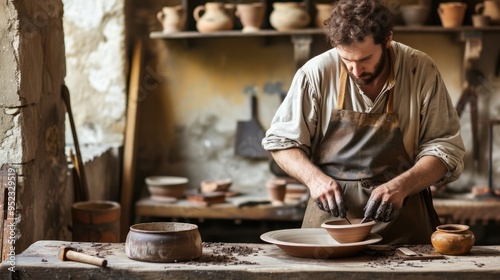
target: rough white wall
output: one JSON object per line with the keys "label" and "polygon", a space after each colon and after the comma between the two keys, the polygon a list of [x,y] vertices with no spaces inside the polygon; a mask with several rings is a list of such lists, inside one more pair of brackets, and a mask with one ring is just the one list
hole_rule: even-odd
{"label": "rough white wall", "polygon": [[[65,9],[64,18],[67,70],[66,82],[71,94],[71,102],[80,145],[91,144],[122,144],[125,121],[127,78],[127,69],[125,31],[125,0],[85,0],[64,0]],[[66,134],[67,141],[71,143],[72,138],[68,127]]]}

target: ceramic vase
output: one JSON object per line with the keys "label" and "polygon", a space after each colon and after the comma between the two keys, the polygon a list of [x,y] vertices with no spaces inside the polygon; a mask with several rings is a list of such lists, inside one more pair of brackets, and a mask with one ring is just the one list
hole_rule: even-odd
{"label": "ceramic vase", "polygon": [[236,15],[240,20],[243,27],[241,32],[254,32],[260,30],[262,24],[264,19],[265,13],[265,6],[261,2],[257,3],[248,3],[238,4],[236,8]]}
{"label": "ceramic vase", "polygon": [[164,33],[168,33],[177,32],[183,30],[186,22],[186,17],[185,10],[180,6],[163,7],[157,14],[157,18],[162,25]]}
{"label": "ceramic vase", "polygon": [[462,26],[464,17],[466,11],[467,5],[466,3],[458,2],[446,2],[440,4],[437,10],[443,27],[446,28],[454,28]]}
{"label": "ceramic vase", "polygon": [[208,2],[204,5],[196,6],[193,12],[193,16],[196,22],[197,30],[201,33],[207,33],[220,31],[227,30],[231,30],[233,27],[233,20],[227,11],[223,3],[219,2]]}
{"label": "ceramic vase", "polygon": [[469,226],[465,225],[455,224],[445,224],[437,227],[435,232],[431,236],[431,242],[436,251],[442,254],[447,255],[463,255],[469,253],[471,249],[475,242],[475,237],[473,233],[469,230]]}
{"label": "ceramic vase", "polygon": [[316,14],[314,23],[316,27],[322,28],[325,26],[324,23],[330,16],[334,7],[334,5],[332,4],[318,3],[315,4],[316,10]]}
{"label": "ceramic vase", "polygon": [[274,2],[273,5],[273,10],[270,15],[270,23],[272,27],[279,31],[285,31],[289,30],[298,29],[305,27],[310,23],[311,18],[307,11],[304,3],[294,2]]}

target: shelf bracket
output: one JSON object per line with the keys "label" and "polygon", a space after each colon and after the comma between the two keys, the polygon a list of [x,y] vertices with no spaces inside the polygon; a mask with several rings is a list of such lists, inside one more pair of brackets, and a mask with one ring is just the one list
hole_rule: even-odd
{"label": "shelf bracket", "polygon": [[312,35],[292,35],[291,40],[294,45],[294,58],[296,69],[300,68],[310,57],[311,44],[313,40],[312,39]]}

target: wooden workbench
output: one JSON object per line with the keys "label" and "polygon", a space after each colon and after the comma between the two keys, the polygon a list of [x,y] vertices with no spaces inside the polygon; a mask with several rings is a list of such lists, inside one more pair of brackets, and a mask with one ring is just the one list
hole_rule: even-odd
{"label": "wooden workbench", "polygon": [[500,199],[475,199],[473,195],[469,193],[469,194],[442,196],[444,197],[433,198],[434,207],[440,218],[442,223],[456,223],[472,225],[487,225],[489,222],[500,223]]}
{"label": "wooden workbench", "polygon": [[167,203],[153,200],[149,198],[145,198],[138,201],[135,206],[136,216],[141,217],[191,218],[212,219],[255,220],[282,221],[302,221],[308,196],[306,195],[301,199],[289,199],[285,200],[285,205],[278,206],[271,204],[265,193],[251,193],[249,194],[243,194],[239,196],[226,198],[226,202],[214,204],[207,206],[201,205],[184,199],[180,199],[173,203]]}
{"label": "wooden workbench", "polygon": [[[202,257],[195,261],[172,263],[152,263],[130,260],[125,254],[123,243],[75,243],[59,241],[38,241],[15,258],[16,279],[312,279],[316,280],[327,279],[449,279],[500,279],[500,246],[478,246],[473,248],[470,254],[463,256],[447,256],[443,259],[436,259],[424,261],[416,260],[404,260],[396,258],[387,247],[381,251],[375,246],[367,248],[354,257],[322,260],[291,257],[273,244],[250,244],[204,243]],[[106,268],[70,261],[62,262],[57,257],[61,245],[69,245],[81,250],[83,253],[106,258],[109,264]],[[13,279],[9,271],[10,263],[3,262],[0,271],[0,279]]]}

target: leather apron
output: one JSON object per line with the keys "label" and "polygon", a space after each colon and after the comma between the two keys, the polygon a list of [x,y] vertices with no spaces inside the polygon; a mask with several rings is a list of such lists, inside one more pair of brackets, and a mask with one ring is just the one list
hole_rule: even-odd
{"label": "leather apron", "polygon": [[[343,109],[348,77],[346,68],[342,65],[341,70],[337,109],[333,110],[330,123],[322,141],[312,156],[312,160],[320,169],[339,183],[343,190],[344,200],[347,206],[347,216],[350,220],[363,217],[365,207],[373,189],[409,169],[413,164],[405,149],[397,113],[393,113],[393,86],[390,90],[386,105],[386,113],[367,113],[351,111]],[[427,189],[406,199],[404,204],[397,214],[394,220],[387,222],[377,222],[372,231],[383,237],[382,244],[429,244],[431,235],[438,224],[439,220],[433,206],[430,190]],[[303,222],[302,227],[320,227],[323,222],[331,220],[341,219],[319,209],[312,197],[308,203]]]}

